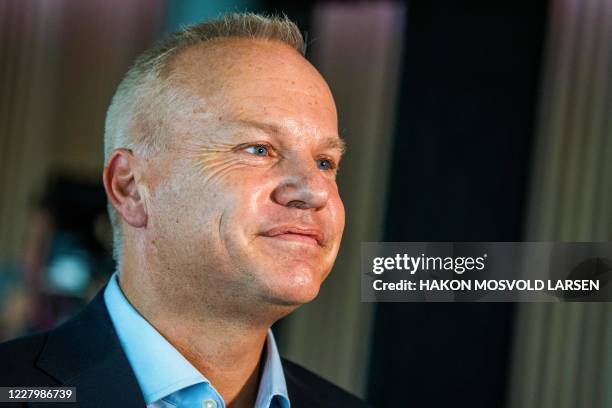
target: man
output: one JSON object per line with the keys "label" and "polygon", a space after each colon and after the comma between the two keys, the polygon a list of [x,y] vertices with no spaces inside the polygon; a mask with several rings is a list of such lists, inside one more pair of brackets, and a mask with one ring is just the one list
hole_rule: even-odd
{"label": "man", "polygon": [[335,180],[344,145],[337,133],[336,107],[326,82],[302,55],[303,41],[298,28],[288,20],[247,14],[235,14],[176,33],[141,56],[120,84],[109,109],[106,122],[104,183],[109,201],[118,271],[105,288],[79,316],[51,332],[10,342],[1,347],[0,385],[75,386],[80,406],[217,407],[360,407],[363,402],[301,367],[280,358],[269,326],[316,296],[337,255],[344,226],[344,211]]}

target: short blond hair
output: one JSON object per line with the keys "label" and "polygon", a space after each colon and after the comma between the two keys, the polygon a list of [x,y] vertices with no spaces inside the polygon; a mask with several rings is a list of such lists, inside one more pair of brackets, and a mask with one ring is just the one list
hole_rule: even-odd
{"label": "short blond hair", "polygon": [[[187,48],[213,40],[227,38],[238,38],[279,41],[289,45],[304,56],[305,48],[303,37],[297,25],[285,16],[265,16],[252,13],[232,13],[213,20],[186,27],[159,41],[139,56],[119,84],[106,114],[104,141],[104,157],[106,163],[114,150],[121,148],[130,149],[144,155],[151,155],[163,148],[167,142],[163,137],[163,126],[165,117],[170,111],[164,107],[175,105],[180,97],[164,73],[174,58]],[[122,240],[120,217],[109,202],[108,210],[113,232],[113,257],[120,264]]]}

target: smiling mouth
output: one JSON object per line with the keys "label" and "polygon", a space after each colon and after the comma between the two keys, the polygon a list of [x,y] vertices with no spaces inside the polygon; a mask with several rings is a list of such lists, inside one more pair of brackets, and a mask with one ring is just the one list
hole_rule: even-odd
{"label": "smiling mouth", "polygon": [[292,227],[278,227],[270,230],[263,234],[261,234],[265,237],[288,241],[293,242],[297,242],[319,247],[323,245],[323,235],[320,230]]}

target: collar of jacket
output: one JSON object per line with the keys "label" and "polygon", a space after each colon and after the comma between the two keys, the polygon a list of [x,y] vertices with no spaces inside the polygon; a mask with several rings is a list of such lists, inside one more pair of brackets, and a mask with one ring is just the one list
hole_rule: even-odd
{"label": "collar of jacket", "polygon": [[103,407],[119,406],[132,407],[145,406],[145,402],[134,374],[119,342],[104,302],[102,289],[88,305],[76,316],[57,328],[49,332],[46,342],[37,361],[37,366],[66,386],[76,387],[76,398],[79,406]]}

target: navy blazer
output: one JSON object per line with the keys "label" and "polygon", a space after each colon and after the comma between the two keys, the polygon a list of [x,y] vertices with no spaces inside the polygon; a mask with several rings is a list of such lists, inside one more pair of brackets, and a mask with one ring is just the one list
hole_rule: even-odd
{"label": "navy blazer", "polygon": [[[145,402],[135,376],[119,342],[105,304],[102,290],[79,314],[53,330],[21,338],[0,344],[0,386],[29,386],[48,387],[67,386],[76,387],[77,403],[23,403],[10,405],[33,407],[47,406],[56,408],[65,407],[145,407]],[[330,407],[367,407],[363,401],[295,363],[282,359],[283,367],[292,408]]]}

